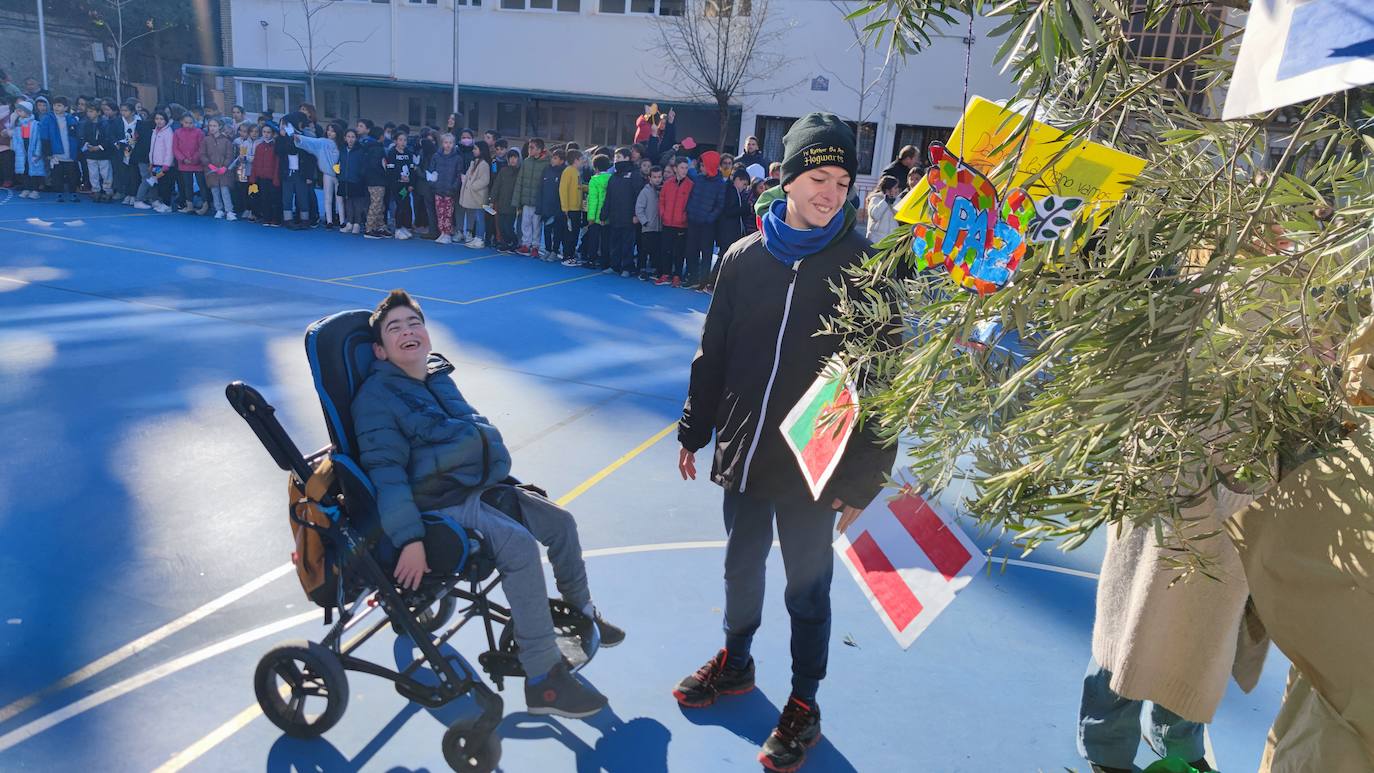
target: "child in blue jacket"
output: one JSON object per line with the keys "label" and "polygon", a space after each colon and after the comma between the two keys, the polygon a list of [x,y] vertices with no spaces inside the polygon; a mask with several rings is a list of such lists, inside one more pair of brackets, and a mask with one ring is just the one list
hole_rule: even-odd
{"label": "child in blue jacket", "polygon": [[[525,695],[529,713],[579,718],[595,715],[607,705],[606,698],[574,677],[557,646],[538,545],[545,545],[562,600],[597,621],[603,648],[622,643],[624,632],[604,621],[592,602],[576,524],[571,513],[536,492],[513,486],[510,453],[499,431],[464,398],[453,380],[454,365],[431,350],[425,319],[418,303],[402,290],[393,290],[376,308],[370,319],[375,362],[351,404],[361,463],[375,487],[382,532],[399,553],[393,575],[398,586],[415,590],[426,574],[450,575],[457,569],[464,549],[450,523],[481,532],[494,555],[512,617],[519,659],[526,674]],[[515,497],[520,520],[489,504],[488,492]],[[447,146],[453,167],[458,163],[450,134],[443,135]]]}
{"label": "child in blue jacket", "polygon": [[20,197],[37,199],[46,174],[46,162],[41,150],[40,126],[33,116],[33,103],[27,100],[19,100],[15,107],[15,121],[13,126],[11,140],[15,156],[15,175]]}
{"label": "child in blue jacket", "polygon": [[80,147],[77,118],[68,112],[69,103],[66,97],[54,97],[51,104],[52,110],[40,120],[39,132],[43,156],[48,160],[52,186],[59,189],[57,201],[62,202],[68,195],[72,204],[77,202],[75,191],[80,176],[76,161]]}

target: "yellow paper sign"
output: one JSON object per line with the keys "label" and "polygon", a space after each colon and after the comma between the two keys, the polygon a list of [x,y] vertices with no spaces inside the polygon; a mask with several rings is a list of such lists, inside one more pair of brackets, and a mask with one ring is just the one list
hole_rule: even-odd
{"label": "yellow paper sign", "polygon": [[[1025,120],[1018,114],[975,95],[946,145],[968,165],[989,176],[1004,159],[1020,152],[1022,156],[1007,181],[1005,174],[994,179],[999,188],[1023,187],[1040,210],[1047,197],[1076,199],[1089,204],[1080,214],[1090,218],[1095,228],[1145,167],[1145,160],[1091,141],[1083,142],[1057,159],[1043,175],[1032,183],[1029,178],[1040,172],[1075,138],[1040,121],[1033,121],[1023,141],[1006,142]],[[896,220],[911,224],[931,222],[928,210],[929,184],[923,177],[900,202]],[[1055,214],[1064,212],[1062,205]]]}

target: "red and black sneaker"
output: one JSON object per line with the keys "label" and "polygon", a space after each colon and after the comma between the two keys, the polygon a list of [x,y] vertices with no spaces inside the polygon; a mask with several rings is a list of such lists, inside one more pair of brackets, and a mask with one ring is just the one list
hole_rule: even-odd
{"label": "red and black sneaker", "polygon": [[681,706],[692,708],[701,708],[713,704],[720,696],[745,694],[755,688],[754,660],[750,658],[745,668],[732,668],[727,665],[727,650],[721,649],[716,656],[691,675],[683,679],[672,693]]}
{"label": "red and black sneaker", "polygon": [[777,727],[763,745],[758,759],[766,769],[780,773],[790,773],[797,770],[805,760],[808,750],[816,745],[821,739],[820,713],[817,706],[793,696],[789,700],[782,713]]}

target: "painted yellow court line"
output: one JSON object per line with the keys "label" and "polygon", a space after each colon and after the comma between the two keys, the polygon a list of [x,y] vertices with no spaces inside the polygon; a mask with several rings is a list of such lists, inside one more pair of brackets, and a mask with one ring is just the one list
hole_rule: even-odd
{"label": "painted yellow court line", "polygon": [[[256,701],[200,739],[170,757],[168,761],[155,769],[152,773],[177,773],[249,724],[262,713]],[[645,451],[667,435],[678,425],[674,422],[602,469],[556,501],[559,506],[566,506],[609,475]],[[667,545],[647,546],[635,546],[585,551],[584,558],[600,555],[617,555],[654,549],[695,547],[717,547],[725,544],[721,542],[704,543],[671,543]]]}
{"label": "painted yellow court line", "polygon": [[629,462],[672,432],[678,426],[675,421],[641,444],[604,468],[556,501],[558,505],[565,506],[625,464]]}
{"label": "painted yellow court line", "polygon": [[333,277],[328,281],[347,281],[394,273],[401,273],[430,268],[463,265],[502,256],[498,254],[491,254],[463,259],[396,268],[345,276]]}
{"label": "painted yellow court line", "polygon": [[154,769],[152,773],[175,773],[181,770],[211,749],[226,740],[262,714],[260,706],[255,702],[245,708],[233,717],[190,746],[179,752],[163,764]]}
{"label": "painted yellow court line", "polygon": [[[0,231],[51,239],[148,255],[199,264],[333,286],[364,290],[385,294],[386,289],[357,284],[348,281],[307,276],[201,258],[197,258],[124,245],[114,244],[43,232],[0,226]],[[554,281],[468,300],[459,300],[411,293],[413,298],[451,305],[466,306],[596,277],[600,274],[593,273],[568,279]]]}

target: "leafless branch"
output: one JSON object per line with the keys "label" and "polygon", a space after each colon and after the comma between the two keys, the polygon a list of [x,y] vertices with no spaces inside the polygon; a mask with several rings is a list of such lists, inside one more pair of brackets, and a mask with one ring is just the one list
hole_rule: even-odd
{"label": "leafless branch", "polygon": [[[762,85],[777,72],[784,69],[791,60],[782,54],[782,38],[791,27],[771,17],[769,0],[755,0],[747,6],[740,0],[687,0],[682,16],[655,16],[658,44],[653,48],[665,58],[664,75],[646,74],[641,76],[647,85],[674,96],[714,102],[720,111],[722,136],[732,101],[766,92]],[[766,91],[777,92],[776,86]]]}

